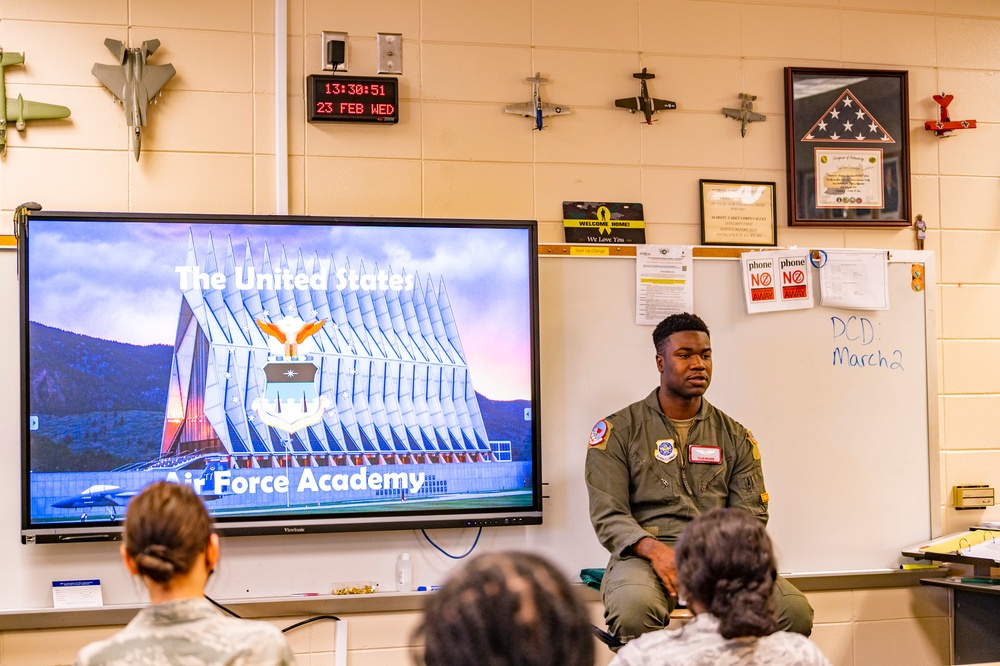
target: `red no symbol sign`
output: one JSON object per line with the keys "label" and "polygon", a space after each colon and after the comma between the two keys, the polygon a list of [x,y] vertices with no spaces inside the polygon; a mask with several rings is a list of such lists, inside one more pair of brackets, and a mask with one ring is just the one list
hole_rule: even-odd
{"label": "red no symbol sign", "polygon": [[805,275],[802,270],[795,270],[791,276],[792,282],[796,284],[802,284],[804,281]]}

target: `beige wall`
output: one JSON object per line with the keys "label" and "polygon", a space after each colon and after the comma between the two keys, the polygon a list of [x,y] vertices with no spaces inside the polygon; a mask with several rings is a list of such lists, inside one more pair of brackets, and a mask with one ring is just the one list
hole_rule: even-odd
{"label": "beige wall", "polygon": [[[913,211],[928,221],[928,246],[938,257],[941,519],[945,533],[981,519],[1000,520],[1000,508],[960,513],[949,507],[951,486],[973,482],[1000,486],[1000,431],[990,423],[1000,408],[1000,110],[1000,2],[988,0],[829,0],[714,2],[691,0],[508,0],[487,3],[464,0],[288,0],[288,212],[306,214],[523,218],[539,219],[543,243],[561,241],[562,200],[642,201],[649,243],[699,243],[697,180],[715,178],[777,181],[779,190],[779,246],[916,248],[914,229],[878,230],[786,228],[782,68],[789,65],[907,69],[910,76]],[[16,205],[31,199],[52,210],[275,213],[273,2],[266,0],[101,0],[0,0],[0,47],[26,53],[26,65],[7,71],[8,94],[70,106],[72,119],[31,123],[23,134],[8,128],[8,153],[0,164],[0,216],[8,219]],[[907,663],[934,663],[947,653],[947,610],[940,594],[924,590],[814,593],[818,614],[817,640],[838,665],[880,663],[889,649],[920,649]],[[306,124],[303,77],[319,71],[321,30],[348,31],[350,74],[375,74],[375,32],[400,32],[404,39],[400,124],[391,127]],[[173,63],[178,72],[149,116],[139,163],[130,154],[123,114],[89,71],[94,62],[112,62],[102,42],[107,36],[134,44],[153,37],[163,42],[152,63]],[[0,664],[65,663],[35,654],[58,645],[66,654],[94,632],[68,632],[0,635]],[[386,627],[413,623],[406,618],[362,617],[352,630],[368,638],[352,641],[354,664],[403,663]],[[542,96],[574,108],[572,116],[551,119],[545,132],[531,132],[529,120],[502,113],[503,104],[526,100],[531,90],[523,78],[537,71],[550,79]],[[652,93],[679,105],[649,127],[612,106],[612,99],[636,94],[631,73],[644,65],[657,74]],[[954,117],[977,119],[979,127],[942,141],[921,127],[938,112],[930,95],[943,91],[955,94]],[[768,121],[752,125],[745,139],[719,109],[736,104],[738,92],[755,93]],[[302,664],[332,664],[329,652],[298,643]]]}

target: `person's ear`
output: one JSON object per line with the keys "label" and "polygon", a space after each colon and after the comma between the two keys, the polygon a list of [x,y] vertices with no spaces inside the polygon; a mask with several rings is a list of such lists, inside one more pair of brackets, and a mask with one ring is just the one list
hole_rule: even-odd
{"label": "person's ear", "polygon": [[220,553],[220,548],[219,535],[213,532],[210,536],[206,549],[206,565],[207,571],[210,575],[214,571],[217,565]]}
{"label": "person's ear", "polygon": [[133,575],[139,575],[137,563],[128,553],[125,545],[123,543],[120,547],[120,553],[124,564],[128,571]]}
{"label": "person's ear", "polygon": [[664,369],[664,365],[665,361],[661,354],[657,354],[655,358],[656,358],[656,364],[658,372],[662,373]]}

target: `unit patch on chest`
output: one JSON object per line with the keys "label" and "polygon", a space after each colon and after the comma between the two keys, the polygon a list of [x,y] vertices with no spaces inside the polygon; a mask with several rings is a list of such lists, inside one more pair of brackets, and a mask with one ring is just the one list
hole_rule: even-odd
{"label": "unit patch on chest", "polygon": [[654,454],[657,460],[666,463],[670,462],[677,457],[677,447],[676,447],[673,439],[664,439],[660,440],[657,440]]}

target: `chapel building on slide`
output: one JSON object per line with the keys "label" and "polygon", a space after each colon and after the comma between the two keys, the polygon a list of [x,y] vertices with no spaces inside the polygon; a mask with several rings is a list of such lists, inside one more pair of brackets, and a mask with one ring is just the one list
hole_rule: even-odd
{"label": "chapel building on slide", "polygon": [[[235,468],[491,462],[509,458],[509,443],[490,443],[443,280],[436,287],[430,279],[360,266],[338,268],[331,259],[322,263],[316,254],[308,265],[300,248],[290,263],[283,247],[274,263],[265,244],[256,263],[248,240],[239,266],[231,238],[220,261],[210,237],[200,261],[191,235],[186,259],[192,276],[183,284],[160,456],[171,461],[210,456]],[[225,287],[194,277],[223,273]],[[338,274],[363,277],[345,284]]]}

